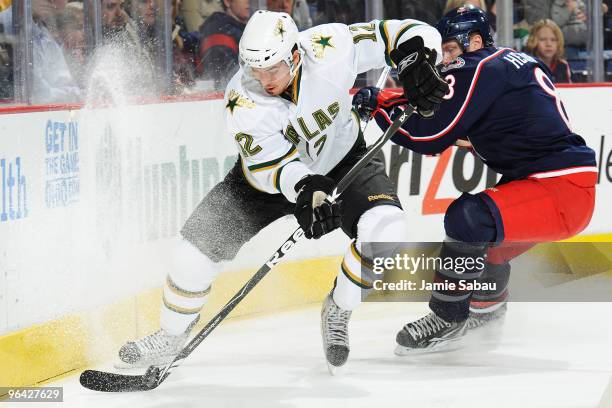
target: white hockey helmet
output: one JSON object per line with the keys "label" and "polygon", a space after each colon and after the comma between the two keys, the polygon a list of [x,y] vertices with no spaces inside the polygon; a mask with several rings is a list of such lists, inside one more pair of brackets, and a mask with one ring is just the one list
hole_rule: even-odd
{"label": "white hockey helmet", "polygon": [[292,75],[296,69],[293,65],[292,51],[297,44],[299,50],[298,40],[299,41],[298,29],[294,21],[289,14],[282,12],[273,12],[265,10],[257,10],[249,20],[242,35],[239,45],[239,54],[241,65],[253,68],[266,69],[284,60],[292,70]]}

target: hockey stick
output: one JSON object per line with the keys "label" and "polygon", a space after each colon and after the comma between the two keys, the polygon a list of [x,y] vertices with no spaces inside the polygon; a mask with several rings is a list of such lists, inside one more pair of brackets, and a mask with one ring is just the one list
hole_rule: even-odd
{"label": "hockey stick", "polygon": [[[380,75],[377,83],[376,84],[376,88],[383,89],[388,76],[391,70],[391,67],[387,65],[383,70]],[[368,120],[362,125],[361,130],[364,134],[370,122],[370,120]]]}
{"label": "hockey stick", "polygon": [[[228,302],[218,313],[178,354],[171,363],[162,368],[150,366],[144,375],[127,375],[91,370],[85,370],[80,377],[80,383],[86,388],[97,391],[115,392],[145,391],[154,389],[162,383],[170,374],[172,369],[176,368],[222,321],[248,294],[267,274],[294,246],[304,235],[303,230],[298,228]],[[332,202],[347,188],[357,175],[391,137],[414,112],[414,108],[410,107],[400,115],[374,144],[370,146],[366,153],[339,182],[332,193],[327,199]]]}

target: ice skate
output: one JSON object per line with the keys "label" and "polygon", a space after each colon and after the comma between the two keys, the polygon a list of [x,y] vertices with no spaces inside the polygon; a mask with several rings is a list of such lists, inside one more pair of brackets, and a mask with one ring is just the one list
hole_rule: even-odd
{"label": "ice skate", "polygon": [[470,312],[469,317],[467,321],[467,330],[473,330],[479,328],[488,324],[495,321],[501,321],[505,315],[507,310],[507,302],[504,302],[500,304],[496,304],[494,308],[480,309],[482,308],[477,309],[470,307]]}
{"label": "ice skate", "polygon": [[448,350],[454,344],[464,336],[467,326],[467,321],[459,322],[447,322],[432,312],[426,316],[413,322],[406,324],[398,334],[396,338],[397,344],[395,354],[401,356],[405,355],[431,352],[438,351],[442,349]]}
{"label": "ice skate", "polygon": [[199,320],[199,314],[183,333],[179,335],[171,335],[167,333],[162,329],[155,332],[138,340],[128,342],[122,346],[118,353],[121,363],[114,365],[118,368],[140,368],[144,367],[165,365],[171,362],[174,358],[182,349],[192,329]]}
{"label": "ice skate", "polygon": [[346,363],[350,350],[348,336],[348,323],[352,312],[344,310],[337,306],[334,301],[331,292],[325,299],[321,313],[321,330],[324,350],[330,374],[335,375],[337,369]]}

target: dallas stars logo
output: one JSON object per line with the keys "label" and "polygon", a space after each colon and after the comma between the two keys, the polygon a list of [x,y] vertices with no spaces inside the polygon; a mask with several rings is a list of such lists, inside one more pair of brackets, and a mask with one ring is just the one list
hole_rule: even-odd
{"label": "dallas stars logo", "polygon": [[231,90],[229,95],[228,100],[226,107],[233,114],[236,107],[240,107],[251,108],[255,107],[255,103],[247,98],[244,97],[234,90]]}
{"label": "dallas stars logo", "polygon": [[324,36],[320,34],[313,34],[311,39],[316,58],[323,58],[326,47],[334,48],[332,41],[331,43],[332,36]]}
{"label": "dallas stars logo", "polygon": [[284,40],[284,33],[287,31],[284,29],[283,22],[280,18],[277,22],[275,30],[275,34],[278,35],[280,35],[283,40]]}

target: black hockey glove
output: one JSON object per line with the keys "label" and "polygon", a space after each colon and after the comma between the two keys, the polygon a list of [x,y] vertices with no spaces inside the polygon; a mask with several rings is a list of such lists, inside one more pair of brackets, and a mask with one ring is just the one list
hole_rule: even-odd
{"label": "black hockey glove", "polygon": [[294,188],[298,192],[294,214],[300,226],[308,239],[314,238],[317,239],[326,234],[341,226],[340,205],[335,202],[331,204],[325,200],[326,196],[330,194],[335,186],[334,180],[328,177],[321,175],[308,175],[299,181]]}
{"label": "black hockey glove", "polygon": [[435,50],[431,50],[425,47],[422,37],[416,36],[399,45],[397,49],[392,50],[390,56],[397,66],[399,79],[402,83],[405,95],[411,105],[415,107],[421,116],[426,117],[431,117],[439,107],[449,89],[448,83],[441,77],[435,67],[436,58],[437,54]]}
{"label": "black hockey glove", "polygon": [[356,110],[361,120],[366,122],[370,120],[373,112],[377,109],[378,105],[378,95],[381,89],[374,87],[366,87],[361,89],[353,96],[352,105]]}

